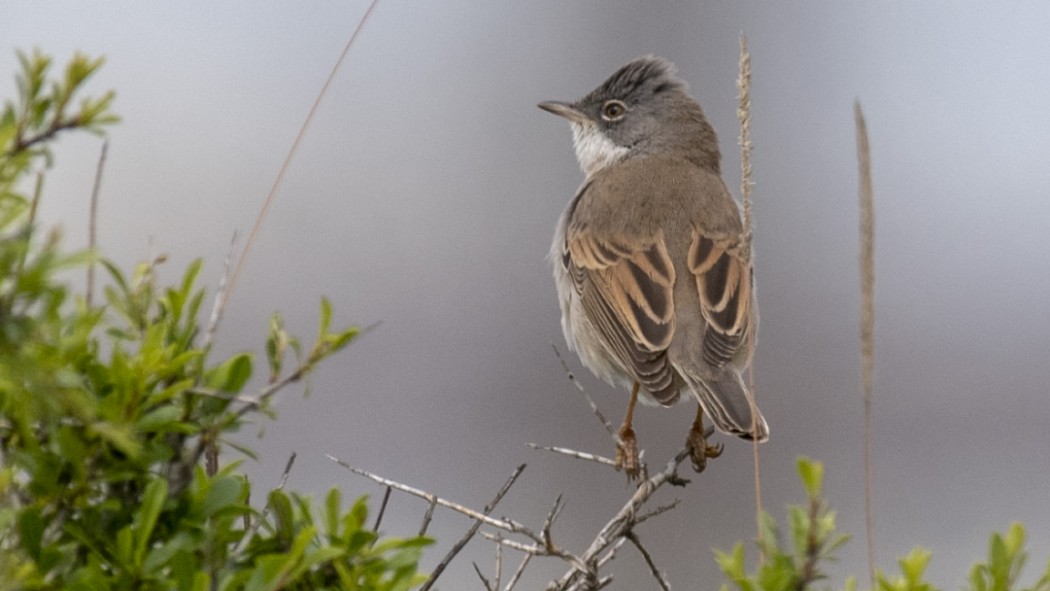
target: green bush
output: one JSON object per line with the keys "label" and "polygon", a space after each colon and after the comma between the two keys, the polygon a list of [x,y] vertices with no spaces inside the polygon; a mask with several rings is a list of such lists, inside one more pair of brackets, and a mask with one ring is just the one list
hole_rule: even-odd
{"label": "green bush", "polygon": [[[792,506],[788,508],[786,544],[774,519],[766,513],[761,516],[762,534],[758,545],[763,558],[753,573],[747,571],[744,543],[739,543],[729,552],[716,551],[716,560],[727,579],[740,591],[798,591],[830,587],[817,585],[827,578],[821,570],[822,564],[834,560],[836,550],[850,538],[837,533],[834,512],[830,510],[822,496],[823,464],[801,457],[796,467],[808,497],[806,506]],[[979,562],[971,568],[965,591],[1010,591],[1018,588],[1017,581],[1027,557],[1024,547],[1025,531],[1022,525],[1014,523],[1005,535],[994,533],[990,539],[987,562]],[[925,579],[925,570],[931,557],[929,550],[917,547],[897,561],[901,574],[893,579],[878,572],[874,588],[878,591],[934,591],[938,589]],[[1034,585],[1021,591],[1050,591],[1050,561],[1045,572]],[[853,591],[857,588],[856,578],[849,578],[844,588]],[[730,585],[722,585],[722,591],[730,591]]]}
{"label": "green bush", "polygon": [[[35,215],[44,176],[32,172],[51,165],[53,140],[68,129],[100,132],[118,119],[109,111],[115,95],[78,99],[79,88],[101,66],[101,60],[75,55],[59,78],[50,77],[50,59],[36,52],[19,56],[18,98],[5,102],[0,120],[0,588],[120,590],[299,589],[405,590],[422,582],[416,568],[425,539],[381,539],[366,526],[367,510],[363,498],[346,507],[335,489],[318,508],[306,497],[277,490],[269,493],[265,512],[250,507],[251,485],[233,463],[220,470],[212,461],[207,471],[200,464],[247,418],[267,411],[267,400],[284,386],[305,377],[317,364],[349,343],[357,330],[330,331],[330,305],[322,299],[320,330],[315,344],[305,352],[274,317],[266,345],[270,383],[253,397],[243,394],[253,370],[253,357],[245,352],[215,363],[209,357],[209,340],[198,318],[205,293],[195,286],[201,262],[191,263],[179,285],[158,286],[155,261],[145,262],[128,274],[91,252],[63,252],[56,232],[41,234]],[[103,305],[91,305],[58,277],[62,270],[97,263],[109,270]],[[289,354],[295,359],[290,372],[283,367]]]}

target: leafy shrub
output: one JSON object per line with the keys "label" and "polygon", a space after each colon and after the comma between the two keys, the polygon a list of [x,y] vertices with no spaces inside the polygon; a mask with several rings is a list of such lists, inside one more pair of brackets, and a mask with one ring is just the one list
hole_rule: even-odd
{"label": "leafy shrub", "polygon": [[[49,57],[19,54],[18,98],[5,102],[0,120],[0,588],[40,589],[245,590],[302,589],[404,590],[422,582],[416,568],[425,539],[381,539],[366,526],[367,508],[363,498],[345,507],[337,490],[331,491],[320,509],[307,497],[278,490],[270,492],[265,512],[250,507],[251,484],[233,463],[220,470],[212,461],[207,470],[200,465],[247,417],[267,412],[267,401],[277,390],[306,376],[318,363],[350,343],[357,329],[330,331],[331,307],[322,299],[320,330],[315,344],[305,353],[274,316],[266,346],[270,383],[253,397],[243,394],[253,370],[253,356],[244,352],[218,362],[210,361],[210,338],[198,319],[205,293],[195,286],[202,262],[192,263],[177,286],[158,286],[155,271],[160,259],[138,265],[129,275],[91,252],[63,252],[56,231],[42,235],[34,214],[41,195],[42,173],[31,184],[34,168],[51,165],[54,138],[70,129],[98,133],[118,119],[110,112],[114,94],[76,100],[82,85],[103,63],[77,54],[58,78],[51,78]],[[57,278],[62,270],[98,262],[109,271],[104,304],[95,307]],[[283,371],[289,352],[294,358],[294,369]]]}
{"label": "leafy shrub", "polygon": [[[848,541],[849,537],[837,533],[834,512],[830,510],[822,496],[823,464],[801,457],[797,463],[797,469],[807,496],[807,506],[792,506],[788,508],[786,543],[774,519],[766,513],[761,516],[762,531],[759,547],[763,558],[754,573],[747,571],[744,543],[737,543],[731,552],[716,551],[716,560],[727,579],[740,591],[799,591],[818,588],[817,583],[826,580],[820,565],[835,559],[835,551]],[[1017,588],[1017,581],[1027,557],[1024,547],[1025,531],[1022,525],[1013,523],[1005,535],[996,533],[991,536],[987,562],[978,562],[971,569],[965,591],[1010,591]],[[930,551],[917,547],[897,561],[901,574],[893,579],[882,573],[877,574],[875,587],[876,591],[934,591],[938,589],[925,579],[925,570],[932,555]],[[1026,587],[1021,591],[1050,591],[1050,561],[1044,574],[1032,587]],[[849,578],[844,588],[851,591],[857,588],[856,578]],[[730,591],[727,583],[721,590]]]}

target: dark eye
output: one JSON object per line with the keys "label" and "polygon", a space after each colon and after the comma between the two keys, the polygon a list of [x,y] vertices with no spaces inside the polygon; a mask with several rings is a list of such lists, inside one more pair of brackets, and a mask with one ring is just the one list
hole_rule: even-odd
{"label": "dark eye", "polygon": [[608,121],[616,121],[622,118],[626,114],[627,108],[623,102],[618,100],[610,100],[603,105],[602,112],[602,118]]}

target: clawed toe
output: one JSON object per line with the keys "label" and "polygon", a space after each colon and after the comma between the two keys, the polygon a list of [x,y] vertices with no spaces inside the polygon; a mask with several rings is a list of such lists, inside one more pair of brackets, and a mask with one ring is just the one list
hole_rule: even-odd
{"label": "clawed toe", "polygon": [[691,460],[694,470],[699,473],[706,468],[707,460],[717,458],[723,453],[724,447],[721,443],[707,444],[707,438],[713,434],[713,427],[705,428],[703,424],[703,408],[698,405],[696,417],[690,429],[687,441]]}
{"label": "clawed toe", "polygon": [[636,438],[632,428],[621,429],[619,435],[621,443],[617,444],[616,461],[616,469],[624,471],[629,481],[632,481],[638,478],[640,474],[640,464]]}
{"label": "clawed toe", "polygon": [[699,473],[706,469],[707,460],[719,457],[724,452],[724,445],[720,443],[712,444],[708,444],[704,432],[697,429],[691,429],[687,442],[689,448],[692,465],[695,471]]}

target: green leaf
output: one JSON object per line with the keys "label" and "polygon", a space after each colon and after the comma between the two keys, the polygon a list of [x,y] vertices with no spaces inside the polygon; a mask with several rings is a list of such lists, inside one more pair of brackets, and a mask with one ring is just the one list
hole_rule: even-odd
{"label": "green leaf", "polygon": [[166,405],[149,412],[140,418],[136,424],[136,428],[141,432],[162,432],[180,430],[177,429],[184,411],[176,406],[170,405]]}
{"label": "green leaf", "polygon": [[915,547],[908,555],[899,559],[898,563],[902,573],[904,575],[905,589],[909,591],[924,591],[932,588],[922,580],[926,568],[932,555],[930,551],[920,547]]}
{"label": "green leaf", "polygon": [[128,284],[120,268],[110,261],[106,259],[102,259],[99,261],[109,273],[112,280],[115,281],[121,292],[126,294],[130,291]]}
{"label": "green leaf", "polygon": [[287,547],[291,542],[294,530],[294,517],[291,504],[287,495],[279,490],[273,490],[269,495],[268,501],[275,523],[275,538],[283,547]]}
{"label": "green leaf", "polygon": [[715,558],[718,565],[727,578],[737,584],[738,588],[743,589],[748,588],[742,583],[746,580],[745,550],[743,542],[738,542],[729,553],[715,549]]}
{"label": "green leaf", "polygon": [[193,577],[191,586],[189,591],[208,591],[211,587],[211,578],[206,572],[196,572]]}
{"label": "green leaf", "polygon": [[320,304],[320,318],[318,336],[318,341],[322,341],[329,332],[332,313],[332,309],[330,301],[326,297],[322,297]]}
{"label": "green leaf", "polygon": [[807,494],[810,499],[818,498],[821,493],[824,465],[820,462],[804,457],[800,457],[797,461],[797,470]]}
{"label": "green leaf", "polygon": [[114,554],[119,564],[127,568],[133,563],[133,555],[134,539],[130,524],[118,531],[115,542],[115,547]]}
{"label": "green leaf", "polygon": [[167,499],[168,491],[167,481],[161,477],[151,481],[147,486],[143,494],[142,503],[136,516],[136,522],[134,527],[135,541],[133,564],[137,566],[141,565],[159,515]]}
{"label": "green leaf", "polygon": [[109,422],[100,421],[93,423],[90,427],[91,431],[112,445],[123,453],[133,458],[137,458],[141,453],[141,444],[135,437],[128,425],[119,425]]}
{"label": "green leaf", "polygon": [[794,506],[790,506],[788,510],[789,531],[791,536],[792,548],[797,555],[801,556],[805,554],[810,534],[810,525],[807,512],[802,507]]}
{"label": "green leaf", "polygon": [[759,514],[758,525],[760,530],[759,541],[759,545],[763,553],[770,555],[775,554],[779,552],[778,543],[779,534],[775,519],[767,512],[764,511]]}
{"label": "green leaf", "polygon": [[289,569],[293,559],[281,554],[269,554],[257,558],[255,566],[250,579],[244,587],[245,591],[276,591],[279,587],[285,573]]}
{"label": "green leaf", "polygon": [[19,540],[24,551],[35,561],[39,562],[44,528],[44,522],[38,509],[31,507],[21,511],[18,515],[18,524]]}
{"label": "green leaf", "polygon": [[151,550],[142,563],[142,571],[147,572],[155,572],[167,565],[179,552],[188,553],[195,552],[198,548],[199,544],[188,531],[179,531]]}
{"label": "green leaf", "polygon": [[360,332],[359,328],[354,327],[345,330],[339,333],[333,333],[325,336],[325,341],[328,347],[328,353],[330,354],[342,349],[352,341]]}
{"label": "green leaf", "polygon": [[1026,535],[1023,525],[1017,522],[1013,522],[1010,527],[1005,538],[1006,545],[1008,550],[1011,555],[1015,555],[1019,553],[1023,547]]}
{"label": "green leaf", "polygon": [[252,373],[252,356],[247,353],[242,353],[232,357],[210,371],[207,380],[207,386],[220,391],[231,393],[239,393],[250,378]]}
{"label": "green leaf", "polygon": [[179,290],[184,299],[187,299],[191,293],[195,282],[203,265],[203,259],[198,258],[193,260],[187,268],[184,274],[180,290]]}
{"label": "green leaf", "polygon": [[278,380],[280,376],[284,358],[289,342],[288,334],[283,330],[283,322],[280,314],[276,313],[271,317],[268,335],[266,342],[266,348],[267,356],[270,367],[270,381],[274,382]]}
{"label": "green leaf", "polygon": [[1033,587],[1029,587],[1027,591],[1050,591],[1050,561],[1049,559],[1046,568],[1042,577],[1037,581]]}
{"label": "green leaf", "polygon": [[204,517],[210,517],[223,510],[239,505],[245,491],[244,484],[241,479],[233,476],[224,476],[212,480],[203,504],[202,513]]}
{"label": "green leaf", "polygon": [[339,536],[339,519],[341,511],[341,495],[338,488],[332,487],[326,497],[326,503],[325,520],[326,532],[330,539],[337,539]]}

